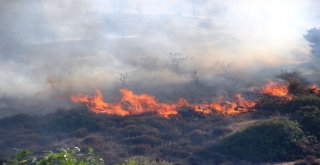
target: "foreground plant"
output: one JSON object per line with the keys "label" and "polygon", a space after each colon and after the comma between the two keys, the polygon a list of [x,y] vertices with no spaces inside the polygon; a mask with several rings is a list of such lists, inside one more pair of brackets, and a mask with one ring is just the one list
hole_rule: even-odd
{"label": "foreground plant", "polygon": [[12,160],[9,161],[8,165],[26,165],[24,164],[33,165],[100,165],[105,164],[103,159],[95,154],[92,148],[88,148],[86,152],[81,152],[81,150],[77,147],[73,147],[75,148],[60,148],[57,152],[49,151],[45,153],[45,154],[39,157],[29,150],[24,150],[17,153]]}

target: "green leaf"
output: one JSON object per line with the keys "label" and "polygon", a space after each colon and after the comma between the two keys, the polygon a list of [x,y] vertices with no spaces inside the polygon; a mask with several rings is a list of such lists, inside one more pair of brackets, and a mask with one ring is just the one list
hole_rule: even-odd
{"label": "green leaf", "polygon": [[15,155],[15,159],[19,160],[28,156],[32,155],[32,151],[28,150],[21,150],[23,151],[19,152]]}

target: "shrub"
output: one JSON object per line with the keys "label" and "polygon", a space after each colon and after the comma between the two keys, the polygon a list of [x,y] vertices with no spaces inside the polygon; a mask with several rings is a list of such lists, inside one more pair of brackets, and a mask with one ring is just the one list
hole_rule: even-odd
{"label": "shrub", "polygon": [[301,108],[307,106],[316,106],[320,107],[320,97],[316,95],[305,95],[297,97],[295,99],[287,103],[284,108],[283,111],[290,113],[294,113]]}
{"label": "shrub", "polygon": [[260,99],[256,107],[258,108],[256,109],[260,109],[263,110],[259,112],[276,112],[284,114],[285,113],[292,115],[293,114],[302,107],[309,106],[316,106],[320,107],[320,96],[318,95],[313,95],[309,94],[307,95],[302,95],[296,96],[291,100],[289,100],[281,98],[269,97],[267,96]]}
{"label": "shrub", "polygon": [[196,129],[192,131],[187,135],[190,140],[194,143],[200,143],[206,140],[206,139],[209,135],[207,134],[209,133],[200,129]]}
{"label": "shrub", "polygon": [[24,114],[19,114],[11,117],[7,117],[0,120],[0,124],[2,129],[15,129],[19,127],[20,128],[33,128],[37,125],[36,121],[36,116],[32,116]]}
{"label": "shrub", "polygon": [[228,133],[230,133],[233,131],[229,128],[223,127],[218,127],[214,128],[211,132],[211,136],[215,137],[219,137],[224,135]]}
{"label": "shrub", "polygon": [[182,146],[176,142],[172,141],[171,143],[170,141],[164,144],[161,144],[159,147],[159,151],[163,157],[174,158],[174,159],[185,158],[189,156],[190,155],[190,151],[189,151],[184,147],[186,146]]}
{"label": "shrub", "polygon": [[153,136],[147,135],[140,135],[142,136],[137,136],[128,138],[124,141],[126,141],[126,143],[131,144],[147,144],[152,146],[156,146],[156,145],[160,144],[161,140],[161,139],[158,138]]}
{"label": "shrub", "polygon": [[320,110],[318,106],[304,106],[306,107],[301,107],[296,113],[297,118],[303,129],[309,133],[316,136],[318,138],[320,138]]}
{"label": "shrub", "polygon": [[73,132],[73,135],[79,138],[83,137],[89,134],[89,131],[85,128],[80,128],[76,130]]}
{"label": "shrub", "polygon": [[126,160],[121,163],[117,164],[118,165],[173,165],[173,164],[166,161],[150,159],[150,158],[139,156],[135,156],[137,157],[133,157]]}
{"label": "shrub", "polygon": [[282,112],[285,108],[286,104],[287,106],[288,100],[286,98],[274,97],[264,95],[257,103],[256,108],[261,111],[258,112],[263,113],[269,113],[273,114],[275,112]]}
{"label": "shrub", "polygon": [[130,151],[131,149],[131,153],[135,155],[139,155],[146,154],[151,151],[151,147],[149,145],[145,144],[139,144],[135,145],[132,145]]}
{"label": "shrub", "polygon": [[82,128],[86,128],[90,131],[97,131],[98,129],[97,124],[96,126],[97,120],[97,115],[90,112],[88,112],[81,110],[71,110],[69,111],[57,111],[55,115],[54,113],[51,120],[49,117],[50,122],[48,123],[47,128],[51,127],[50,131],[54,131],[52,132],[55,133],[55,131],[68,132],[76,130]]}
{"label": "shrub", "polygon": [[102,146],[100,145],[104,144],[105,140],[104,137],[98,134],[90,134],[84,138],[82,142],[82,143],[90,145],[98,146]]}
{"label": "shrub", "polygon": [[257,124],[247,128],[241,132],[236,133],[223,139],[218,147],[218,148],[222,153],[234,156],[238,158],[255,162],[266,161],[283,161],[292,159],[302,152],[299,144],[304,140],[304,134],[297,122],[288,120],[287,118],[282,118],[276,117]]}
{"label": "shrub", "polygon": [[289,84],[288,88],[289,92],[290,93],[294,95],[300,95],[304,93],[305,93],[306,89],[306,87],[305,89],[306,85],[299,81],[295,80],[291,80],[290,82],[289,80]]}
{"label": "shrub", "polygon": [[54,152],[50,151],[46,153],[39,158],[38,158],[29,150],[24,150],[20,152],[17,153],[12,160],[9,161],[9,165],[22,165],[26,164],[33,165],[49,165],[47,164],[54,165],[102,165],[104,164],[104,160],[100,157],[96,156],[92,148],[88,148],[87,152],[83,153],[84,152],[81,153],[79,148],[75,147],[76,148],[61,148],[56,152]]}

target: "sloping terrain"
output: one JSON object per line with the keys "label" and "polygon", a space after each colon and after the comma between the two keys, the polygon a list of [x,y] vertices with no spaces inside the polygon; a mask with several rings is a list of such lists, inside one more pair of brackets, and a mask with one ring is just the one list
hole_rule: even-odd
{"label": "sloping terrain", "polygon": [[113,164],[134,156],[143,156],[158,160],[165,160],[177,164],[219,164],[223,163],[234,164],[248,164],[286,162],[302,159],[310,154],[316,157],[320,156],[319,130],[319,123],[320,113],[319,108],[320,98],[319,94],[295,95],[291,100],[284,100],[270,97],[262,98],[258,103],[256,111],[238,115],[228,115],[216,113],[208,114],[199,113],[187,108],[180,109],[176,115],[165,117],[152,112],[134,115],[122,116],[103,114],[96,114],[81,106],[75,109],[59,110],[55,113],[39,116],[33,116],[22,114],[0,119],[0,155],[3,160],[9,159],[20,149],[30,149],[40,154],[47,150],[54,150],[61,147],[73,147],[86,148],[91,147],[106,160],[106,164]]}

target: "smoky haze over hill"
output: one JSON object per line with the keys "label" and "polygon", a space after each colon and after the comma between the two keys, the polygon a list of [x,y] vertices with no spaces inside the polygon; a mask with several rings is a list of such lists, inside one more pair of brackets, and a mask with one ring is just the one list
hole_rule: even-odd
{"label": "smoky haze over hill", "polygon": [[[81,0],[77,1],[69,0],[44,1],[29,0],[25,1],[9,0],[0,0],[0,80],[1,97],[0,108],[4,115],[20,111],[25,112],[30,109],[39,112],[43,112],[44,107],[63,108],[70,106],[69,99],[70,95],[80,92],[92,94],[96,88],[100,88],[106,95],[106,99],[111,99],[117,96],[117,88],[125,86],[135,91],[150,93],[161,100],[170,100],[184,97],[192,101],[196,101],[220,95],[227,95],[239,91],[245,91],[252,86],[258,86],[282,71],[300,70],[300,66],[307,69],[306,75],[313,77],[317,71],[317,60],[311,60],[319,56],[319,29],[312,29],[319,26],[318,1],[314,0],[277,1],[273,0],[254,1],[246,0],[211,1],[195,0],[154,1],[140,0],[131,1],[125,0],[112,1],[94,0]],[[314,78],[309,81],[319,81]]]}

